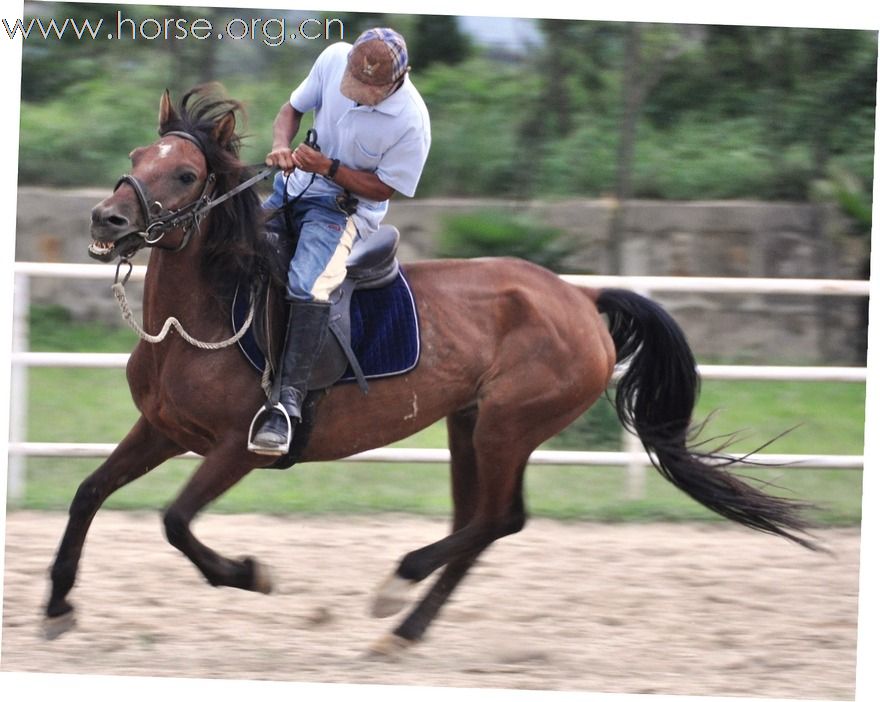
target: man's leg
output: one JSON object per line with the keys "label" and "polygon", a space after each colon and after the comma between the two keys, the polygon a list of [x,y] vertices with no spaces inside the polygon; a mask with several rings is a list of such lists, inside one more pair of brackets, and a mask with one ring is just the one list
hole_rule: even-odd
{"label": "man's leg", "polygon": [[[281,362],[281,388],[280,401],[291,421],[291,435],[296,422],[301,418],[301,408],[306,395],[310,373],[327,333],[330,294],[345,280],[346,264],[357,231],[351,218],[340,211],[318,206],[310,208],[303,216],[299,242],[288,272],[287,298],[290,304],[288,326]],[[273,410],[251,440],[256,452],[277,455],[283,454],[292,437],[288,432],[287,420],[278,410]]]}

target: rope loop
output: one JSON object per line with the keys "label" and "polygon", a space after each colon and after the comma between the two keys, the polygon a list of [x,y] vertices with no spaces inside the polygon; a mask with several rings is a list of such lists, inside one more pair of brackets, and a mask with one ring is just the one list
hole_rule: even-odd
{"label": "rope loop", "polygon": [[176,328],[182,338],[195,347],[207,350],[216,350],[228,347],[238,342],[248,330],[253,320],[255,306],[252,298],[247,318],[238,332],[226,340],[214,342],[206,342],[198,340],[188,334],[176,317],[171,317],[166,320],[159,334],[153,335],[146,332],[135,320],[126,296],[123,283],[118,281],[112,285],[112,291],[118,302],[123,318],[141,339],[149,343],[160,343],[166,338],[172,327]]}

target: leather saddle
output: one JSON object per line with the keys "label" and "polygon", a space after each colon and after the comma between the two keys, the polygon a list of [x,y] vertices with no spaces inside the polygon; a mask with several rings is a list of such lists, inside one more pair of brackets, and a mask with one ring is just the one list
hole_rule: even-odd
{"label": "leather saddle", "polygon": [[[309,382],[309,390],[318,390],[332,386],[341,379],[350,366],[361,390],[367,393],[367,381],[352,348],[350,308],[353,294],[356,290],[382,288],[395,281],[400,272],[399,262],[396,256],[400,237],[399,231],[391,225],[383,225],[366,239],[356,238],[347,262],[347,275],[345,281],[332,295],[329,322],[329,333],[312,370]],[[285,321],[283,292],[271,287],[263,297],[267,313],[258,314],[256,319],[263,321],[254,325],[255,341],[273,370],[278,366]],[[292,255],[293,242],[270,231],[267,235],[278,253],[279,260],[288,261]]]}

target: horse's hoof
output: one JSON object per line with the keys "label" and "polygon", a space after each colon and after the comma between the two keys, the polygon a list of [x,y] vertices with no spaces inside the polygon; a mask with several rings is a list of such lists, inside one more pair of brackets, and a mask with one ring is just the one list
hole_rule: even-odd
{"label": "horse's hoof", "polygon": [[246,558],[245,563],[249,565],[252,575],[251,590],[257,592],[264,594],[270,594],[273,588],[273,584],[270,569],[255,559],[251,558]]}
{"label": "horse's hoof", "polygon": [[389,633],[382,636],[370,645],[364,657],[369,660],[386,660],[395,658],[399,656],[416,642],[404,638],[392,633]]}
{"label": "horse's hoof", "polygon": [[379,587],[372,604],[371,615],[377,618],[383,618],[391,616],[399,612],[407,605],[412,591],[416,584],[393,573]]}
{"label": "horse's hoof", "polygon": [[71,610],[63,614],[55,617],[46,617],[43,622],[43,635],[46,640],[53,640],[76,626],[76,619],[74,611]]}

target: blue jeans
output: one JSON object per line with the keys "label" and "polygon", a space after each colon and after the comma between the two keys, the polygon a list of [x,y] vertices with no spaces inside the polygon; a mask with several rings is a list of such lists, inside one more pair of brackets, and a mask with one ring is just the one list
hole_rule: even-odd
{"label": "blue jeans", "polygon": [[[288,269],[287,296],[289,301],[326,302],[332,293],[345,280],[345,263],[357,232],[352,218],[338,207],[335,196],[324,196],[309,198],[307,193],[289,209],[289,219],[295,231],[299,229],[299,239],[296,250]],[[279,172],[275,177],[273,194],[262,204],[267,209],[281,207],[284,202],[285,177]],[[282,235],[292,236],[294,232],[287,232],[286,218],[280,213],[266,225]]]}

